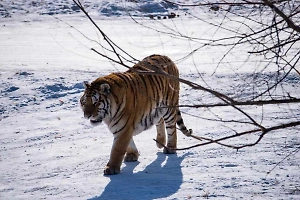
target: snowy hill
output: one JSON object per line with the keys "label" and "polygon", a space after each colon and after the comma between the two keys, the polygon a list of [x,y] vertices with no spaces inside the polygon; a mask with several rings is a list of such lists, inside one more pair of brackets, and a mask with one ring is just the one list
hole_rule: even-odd
{"label": "snowy hill", "polygon": [[[177,10],[178,6],[162,1],[153,0],[149,1],[145,0],[139,1],[124,1],[120,0],[118,1],[81,1],[88,11],[92,11],[97,12],[101,15],[108,16],[124,16],[128,15],[128,11],[132,15],[144,16],[152,14],[152,15],[161,14],[167,14],[173,10]],[[38,1],[33,1],[19,0],[15,1],[5,0],[0,1],[0,16],[5,17],[11,17],[15,15],[34,13],[42,15],[68,14],[72,14],[80,12],[79,8],[75,4],[74,2],[66,0],[65,1],[57,0],[52,1],[48,0]]]}

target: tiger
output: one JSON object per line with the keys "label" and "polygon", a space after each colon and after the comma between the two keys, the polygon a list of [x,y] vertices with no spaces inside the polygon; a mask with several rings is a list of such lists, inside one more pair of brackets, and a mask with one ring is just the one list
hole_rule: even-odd
{"label": "tiger", "polygon": [[[179,80],[178,82],[179,73],[178,69],[174,63],[169,57],[162,55],[151,55],[140,61],[128,70],[124,72],[111,73],[111,74],[98,78],[91,83],[84,81],[84,92],[80,99],[80,104],[84,114],[84,118],[89,119],[91,124],[96,125],[104,121],[112,133],[114,138],[109,160],[104,170],[104,175],[111,175],[120,173],[121,165],[123,161],[128,162],[133,162],[138,160],[139,152],[132,137],[155,125],[157,130],[156,141],[157,148],[164,148],[162,153],[169,154],[176,154],[177,142],[176,122],[181,131],[187,136],[192,135],[192,129],[187,129],[183,121],[179,107]],[[157,73],[138,73],[141,72],[152,72],[154,71],[162,71],[171,76],[171,78]],[[166,142],[166,131],[168,136]]]}

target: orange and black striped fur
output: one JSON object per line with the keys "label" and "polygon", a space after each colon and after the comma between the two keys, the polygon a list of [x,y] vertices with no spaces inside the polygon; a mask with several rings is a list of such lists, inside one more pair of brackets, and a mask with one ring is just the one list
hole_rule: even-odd
{"label": "orange and black striped fur", "polygon": [[[166,138],[165,129],[168,136],[166,146],[171,148],[164,148],[164,153],[176,153],[171,149],[177,147],[176,123],[181,131],[186,135],[190,135],[191,131],[186,128],[184,124],[178,107],[179,93],[179,81],[175,79],[171,79],[160,75],[149,75],[136,73],[137,70],[151,70],[156,69],[163,70],[167,73],[176,77],[180,76],[176,66],[168,57],[159,55],[152,55],[144,59],[132,67],[132,69],[122,73],[113,73],[104,77],[100,77],[91,83],[84,82],[85,90],[83,95],[80,100],[81,106],[83,110],[85,118],[88,118],[92,124],[97,124],[104,121],[114,135],[114,139],[109,161],[103,173],[109,175],[119,173],[121,164],[125,154],[125,161],[137,161],[139,154],[137,149],[133,140],[133,136],[140,133],[156,124],[157,132],[157,140],[164,145],[166,142]],[[157,143],[158,148],[163,147]]]}

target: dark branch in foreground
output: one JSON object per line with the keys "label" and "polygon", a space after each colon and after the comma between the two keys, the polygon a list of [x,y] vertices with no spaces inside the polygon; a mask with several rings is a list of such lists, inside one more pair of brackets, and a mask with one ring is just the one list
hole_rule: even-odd
{"label": "dark branch in foreground", "polygon": [[[300,99],[296,98],[290,98],[292,99],[287,99],[269,100],[251,101],[247,101],[243,102],[235,101],[232,103],[233,105],[242,106],[251,106],[255,105],[260,106],[266,105],[281,104],[299,103],[300,103]],[[231,106],[231,105],[223,103],[218,103],[214,104],[203,104],[189,105],[185,105],[183,104],[178,107],[184,107],[201,108],[218,107],[222,107]]]}
{"label": "dark branch in foreground", "polygon": [[[266,134],[272,131],[288,128],[293,127],[300,126],[300,121],[296,121],[298,122],[293,122],[267,128],[265,128],[262,132],[261,129],[255,129],[248,131],[243,132],[228,136],[220,138],[215,140],[203,137],[195,136],[192,137],[198,140],[205,140],[208,142],[205,142],[191,146],[183,148],[170,148],[161,143],[154,139],[153,140],[158,143],[164,147],[168,149],[177,150],[186,150],[206,145],[213,144],[219,144],[219,145],[238,150],[243,148],[248,147],[254,146],[259,143],[264,136]],[[231,145],[223,143],[221,142],[223,141],[246,135],[256,133],[258,133],[261,132],[258,138],[255,142],[241,145]]]}

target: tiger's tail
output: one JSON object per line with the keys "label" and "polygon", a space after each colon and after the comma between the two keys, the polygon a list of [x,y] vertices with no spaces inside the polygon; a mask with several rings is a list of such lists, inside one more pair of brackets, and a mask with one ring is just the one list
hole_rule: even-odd
{"label": "tiger's tail", "polygon": [[191,136],[193,131],[191,130],[193,129],[187,129],[182,118],[181,113],[178,107],[177,109],[177,120],[176,122],[179,127],[180,131],[185,135],[187,136]]}

